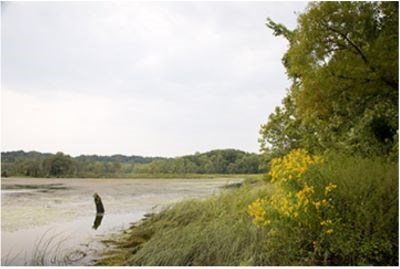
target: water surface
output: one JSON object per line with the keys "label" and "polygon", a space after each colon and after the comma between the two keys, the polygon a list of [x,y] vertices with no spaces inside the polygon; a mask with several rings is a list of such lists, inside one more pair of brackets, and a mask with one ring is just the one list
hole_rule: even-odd
{"label": "water surface", "polygon": [[[139,220],[147,213],[156,212],[169,205],[184,199],[195,198],[203,198],[220,191],[222,186],[238,182],[242,180],[225,178],[221,179],[58,179],[6,178],[1,180],[1,258],[2,265],[64,264],[81,265],[89,265],[96,251],[106,247],[99,242],[101,238],[122,229]],[[105,209],[104,218],[98,218],[94,226],[96,215],[92,194],[96,192],[101,196]]]}

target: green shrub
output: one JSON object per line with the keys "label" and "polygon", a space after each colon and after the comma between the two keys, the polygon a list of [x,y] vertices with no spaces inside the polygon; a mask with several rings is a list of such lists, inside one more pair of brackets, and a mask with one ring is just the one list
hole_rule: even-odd
{"label": "green shrub", "polygon": [[294,151],[287,156],[272,162],[270,176],[277,186],[277,191],[270,197],[256,199],[249,207],[249,213],[253,218],[253,222],[263,230],[267,237],[266,248],[267,264],[280,265],[398,265],[398,165],[383,158],[365,159],[358,157],[349,157],[333,154],[324,157],[322,162],[301,151]]}
{"label": "green shrub", "polygon": [[331,247],[331,262],[335,264],[372,265],[398,265],[398,163],[389,162],[383,158],[365,159],[355,157],[331,156],[325,165],[321,167],[319,173],[321,178],[334,181],[338,186],[334,196],[333,205],[340,220],[337,224],[338,234],[332,238]]}

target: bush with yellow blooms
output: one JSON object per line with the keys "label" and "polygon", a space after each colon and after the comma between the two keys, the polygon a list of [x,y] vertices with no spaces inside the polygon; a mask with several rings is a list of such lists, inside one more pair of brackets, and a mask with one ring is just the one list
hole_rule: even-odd
{"label": "bush with yellow blooms", "polygon": [[313,156],[303,149],[295,149],[285,156],[273,159],[270,164],[269,175],[271,182],[275,184],[277,188],[271,197],[258,199],[248,206],[248,214],[252,217],[252,221],[256,226],[260,228],[268,226],[279,226],[280,221],[292,222],[296,223],[298,227],[304,229],[314,236],[310,243],[314,251],[318,252],[320,246],[327,243],[335,231],[335,220],[333,217],[332,191],[333,193],[338,186],[330,182],[317,181],[307,174],[313,167],[323,165],[323,159],[319,156]]}
{"label": "bush with yellow blooms", "polygon": [[283,265],[389,265],[398,264],[398,165],[384,158],[367,159],[362,157],[341,155],[337,153],[326,154],[322,157],[313,155],[303,149],[297,149],[291,151],[288,155],[273,159],[270,163],[268,177],[275,186],[274,193],[260,197],[248,205],[247,212],[256,228],[262,233],[266,235],[265,248],[268,263]]}

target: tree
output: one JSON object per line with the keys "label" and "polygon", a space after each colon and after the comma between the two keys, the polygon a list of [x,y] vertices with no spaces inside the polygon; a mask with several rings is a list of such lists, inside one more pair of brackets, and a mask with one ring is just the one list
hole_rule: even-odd
{"label": "tree", "polygon": [[291,96],[289,95],[282,100],[283,107],[276,107],[275,112],[269,115],[267,123],[261,126],[260,134],[262,138],[259,139],[261,147],[261,152],[265,157],[270,155],[271,158],[287,154],[291,150],[302,146],[302,132],[300,132],[300,127],[301,123],[295,114],[293,101]]}
{"label": "tree", "polygon": [[45,172],[43,169],[42,164],[42,160],[33,157],[33,158],[25,160],[25,174],[26,176],[37,177],[41,177],[45,176]]}
{"label": "tree", "polygon": [[[292,104],[277,109],[268,122],[261,130],[261,147],[277,152],[278,149],[284,151],[297,146],[305,147],[311,150],[323,151],[329,149],[343,149],[365,155],[378,155],[387,154],[397,143],[398,117],[398,2],[318,2],[309,4],[305,13],[299,16],[297,28],[291,31],[284,26],[268,19],[267,26],[273,30],[275,35],[282,36],[289,40],[290,47],[282,59],[289,77],[292,81],[291,89],[286,98]],[[272,145],[265,148],[265,140]]]}
{"label": "tree", "polygon": [[64,155],[62,152],[58,152],[57,154],[52,156],[47,159],[47,164],[49,168],[49,176],[59,177],[68,176],[72,176],[74,171],[73,162],[72,158],[68,155]]}

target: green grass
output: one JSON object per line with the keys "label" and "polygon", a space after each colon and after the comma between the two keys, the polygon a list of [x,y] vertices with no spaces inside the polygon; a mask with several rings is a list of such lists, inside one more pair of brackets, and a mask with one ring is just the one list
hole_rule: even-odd
{"label": "green grass", "polygon": [[272,189],[271,185],[253,183],[253,188],[246,184],[242,187],[224,192],[218,196],[214,196],[202,201],[198,200],[191,200],[180,203],[169,209],[148,218],[139,225],[132,227],[116,240],[111,242],[114,247],[112,251],[105,253],[102,259],[97,262],[98,265],[223,265],[243,265],[264,264],[262,250],[265,244],[265,234],[254,226],[246,212],[248,204],[261,195],[269,195]]}

